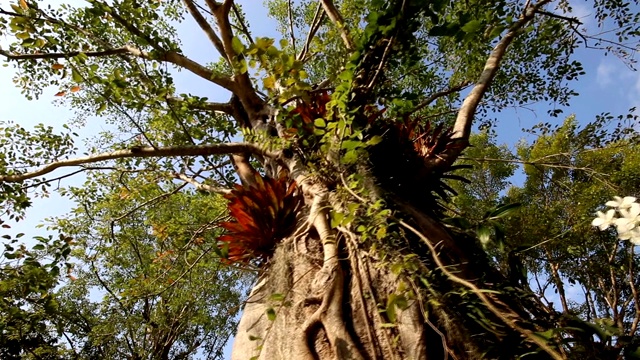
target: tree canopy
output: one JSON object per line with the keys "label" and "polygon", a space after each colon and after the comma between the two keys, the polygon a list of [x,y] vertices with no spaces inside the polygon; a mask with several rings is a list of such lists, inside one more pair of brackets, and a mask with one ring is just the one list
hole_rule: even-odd
{"label": "tree canopy", "polygon": [[[640,196],[640,152],[635,109],[616,117],[606,106],[595,120],[563,116],[580,90],[585,71],[576,52],[587,47],[633,66],[640,28],[638,2],[588,1],[595,29],[586,30],[568,1],[494,1],[268,0],[264,5],[279,33],[262,34],[246,14],[255,3],[229,0],[102,1],[57,5],[35,0],[20,0],[0,7],[1,55],[15,70],[14,82],[28,99],[37,101],[46,87],[54,87],[60,104],[75,111],[73,119],[53,119],[32,129],[0,118],[0,224],[22,220],[35,199],[55,191],[74,200],[74,209],[48,223],[49,236],[23,241],[24,234],[4,234],[0,281],[0,356],[9,359],[81,359],[104,358],[159,359],[221,358],[226,340],[235,333],[233,358],[358,359],[462,358],[617,359],[640,357],[640,309],[635,245],[612,230],[598,231],[591,225],[595,212],[614,196]],[[514,150],[497,143],[498,119],[511,108],[538,105],[549,119],[529,130],[535,140],[520,142]],[[215,55],[201,60],[184,50],[183,41],[194,37]],[[181,93],[178,70],[200,80],[203,86]],[[103,123],[105,130],[81,140],[76,131]],[[72,176],[81,177],[83,185],[63,185]]]}

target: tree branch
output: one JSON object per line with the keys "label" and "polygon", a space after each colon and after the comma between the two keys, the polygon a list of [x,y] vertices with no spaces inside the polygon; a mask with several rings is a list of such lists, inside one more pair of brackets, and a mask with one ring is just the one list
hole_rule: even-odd
{"label": "tree branch", "polygon": [[562,20],[569,22],[569,23],[581,25],[583,24],[578,18],[574,17],[568,17],[538,9],[536,12],[538,14],[544,15]]}
{"label": "tree branch", "polygon": [[[171,191],[163,193],[152,198],[139,204],[133,208],[126,212],[112,219],[110,223],[111,223],[112,233],[113,235],[113,230],[115,223],[127,217],[142,208],[174,195],[184,188],[187,184],[186,183],[178,186]],[[136,249],[137,255],[141,264],[144,263],[141,256]],[[135,249],[135,246],[132,242],[132,245]]]}
{"label": "tree branch", "polygon": [[347,49],[351,51],[355,49],[355,46],[350,36],[349,31],[346,25],[342,16],[331,0],[320,0],[320,2],[330,20],[337,26],[340,32],[343,41]]}
{"label": "tree branch", "polygon": [[[225,52],[228,58],[233,62],[240,60],[241,54],[237,54],[233,48],[232,42],[234,37],[229,18],[229,13],[233,4],[232,0],[226,0],[221,4],[212,0],[205,0],[207,5],[211,10],[215,18],[219,29]],[[249,119],[257,121],[259,117],[257,113],[262,110],[264,103],[257,94],[254,88],[248,72],[242,73],[234,70],[234,81],[237,87],[234,92],[239,98],[245,110],[249,115]]]}
{"label": "tree branch", "polygon": [[172,63],[188,70],[204,79],[212,82],[228,90],[233,92],[236,87],[233,80],[225,76],[220,76],[216,74],[211,70],[204,66],[174,51],[170,51],[161,53],[157,56],[154,56],[131,45],[126,45],[125,47],[132,55],[151,60],[158,60]]}
{"label": "tree branch", "polygon": [[[530,22],[535,17],[536,11],[552,0],[541,0],[536,4],[532,4],[527,3],[519,20],[515,23],[498,43],[492,51],[478,80],[472,90],[464,100],[456,119],[453,130],[454,133],[453,138],[468,141],[475,113],[478,106],[498,71],[502,60],[508,47],[516,37],[522,28]],[[438,158],[431,160],[427,167],[446,167],[451,165],[461,153],[463,148],[457,147],[449,150],[444,153]]]}
{"label": "tree branch", "polygon": [[291,0],[288,0],[288,10],[289,28],[293,51],[295,54],[296,48],[296,39],[294,29],[293,13]]}
{"label": "tree branch", "polygon": [[82,53],[89,57],[96,57],[116,55],[125,54],[129,52],[126,48],[119,48],[115,49],[112,49],[101,51],[86,52],[76,51],[64,53],[47,53],[21,54],[11,53],[5,50],[0,50],[0,54],[10,60],[42,59],[53,59],[68,58],[76,56]]}
{"label": "tree branch", "polygon": [[189,12],[200,27],[205,33],[222,57],[223,56],[229,62],[231,61],[227,56],[222,42],[206,19],[204,17],[197,8],[193,0],[183,0]]}
{"label": "tree branch", "polygon": [[[231,102],[224,103],[212,102],[205,102],[203,103],[190,103],[189,106],[192,109],[207,111],[209,111],[217,113],[221,113],[233,116],[233,107]],[[167,97],[167,102],[175,105],[179,105],[185,103],[185,101],[179,98],[173,97]]]}
{"label": "tree branch", "polygon": [[4,56],[10,60],[39,59],[54,59],[69,58],[78,55],[82,53],[90,57],[95,57],[115,55],[124,55],[129,54],[141,58],[149,60],[157,60],[172,63],[189,71],[230,91],[234,91],[235,85],[232,79],[224,76],[219,76],[211,70],[200,64],[174,51],[162,52],[159,56],[155,56],[139,49],[132,45],[126,45],[122,47],[102,51],[86,52],[77,51],[64,53],[25,54],[12,54],[5,50],[0,50],[0,55]]}
{"label": "tree branch", "polygon": [[0,182],[19,182],[37,177],[51,172],[59,168],[75,166],[103,161],[128,158],[166,157],[185,156],[201,156],[240,153],[252,153],[275,158],[280,154],[271,151],[265,150],[253,144],[247,143],[227,143],[225,144],[212,144],[195,146],[177,147],[159,147],[154,149],[153,147],[137,147],[129,149],[118,150],[74,159],[53,162],[35,171],[21,174],[9,175],[0,176]]}
{"label": "tree branch", "polygon": [[[234,91],[233,82],[230,78],[220,77],[216,75],[209,69],[185,56],[182,55],[175,51],[167,51],[160,46],[156,41],[141,31],[119,15],[113,7],[103,3],[109,10],[110,15],[119,23],[134,35],[143,39],[155,50],[161,54],[160,58],[165,61],[169,62],[182,67],[205,79],[213,82],[233,92]],[[131,49],[135,49],[140,53],[144,54],[144,52],[133,47],[129,46]],[[225,55],[224,51],[221,55]],[[144,58],[149,58],[148,56]]]}
{"label": "tree branch", "polygon": [[451,94],[462,90],[469,85],[469,82],[465,81],[460,84],[452,87],[445,90],[440,91],[430,95],[412,110],[408,113],[411,114],[417,112],[430,105],[434,101],[441,97],[446,96]]}
{"label": "tree branch", "polygon": [[231,192],[231,190],[226,188],[217,187],[201,183],[192,178],[189,177],[184,174],[174,173],[174,178],[182,180],[189,184],[193,185],[197,190],[215,193],[222,194],[227,194]]}
{"label": "tree branch", "polygon": [[324,19],[325,13],[320,11],[322,10],[322,4],[319,4],[314,15],[314,17],[311,24],[303,47],[297,57],[297,59],[303,61],[307,54],[309,50],[309,46],[321,24],[323,19]]}
{"label": "tree branch", "polygon": [[254,41],[249,30],[244,22],[240,12],[234,2],[232,8],[233,12],[239,23],[242,31],[248,39],[253,45]]}

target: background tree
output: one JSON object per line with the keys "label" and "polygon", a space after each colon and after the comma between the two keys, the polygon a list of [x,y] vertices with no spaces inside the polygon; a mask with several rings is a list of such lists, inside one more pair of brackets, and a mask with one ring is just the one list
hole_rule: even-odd
{"label": "background tree", "polygon": [[[480,224],[471,232],[468,221],[451,221],[451,181],[465,181],[454,171],[463,168],[455,163],[468,145],[474,118],[488,128],[493,114],[507,107],[540,101],[567,106],[575,92],[569,83],[585,73],[572,55],[577,46],[593,42],[624,55],[626,41],[637,35],[638,14],[632,5],[597,1],[593,5],[599,26],[616,25],[618,39],[595,38],[576,29],[580,21],[564,14],[570,3],[535,2],[369,1],[268,2],[268,7],[284,34],[280,41],[253,35],[239,5],[230,0],[199,3],[189,0],[141,4],[128,0],[52,8],[24,0],[2,10],[2,30],[16,39],[2,54],[22,71],[16,80],[29,97],[37,97],[45,85],[57,86],[81,119],[98,113],[117,130],[101,136],[83,157],[76,157],[72,134],[57,134],[43,126],[31,131],[7,125],[0,160],[3,204],[8,217],[20,218],[31,197],[47,191],[52,170],[72,166],[92,174],[83,188],[68,190],[81,207],[68,219],[59,220],[57,228],[76,237],[81,250],[95,250],[95,254],[77,255],[77,270],[88,287],[98,283],[107,293],[100,314],[83,305],[91,329],[73,335],[100,344],[108,333],[115,337],[94,350],[108,355],[122,341],[129,357],[169,357],[184,353],[204,340],[204,331],[223,335],[226,327],[208,323],[212,304],[229,314],[240,290],[234,284],[220,288],[204,286],[208,275],[235,280],[235,270],[220,269],[218,262],[258,270],[259,278],[246,303],[234,345],[234,358],[351,358],[552,358],[616,357],[634,350],[632,343],[590,336],[588,319],[568,318],[531,294],[523,280],[504,273],[499,256],[487,248],[487,233],[501,234],[499,227]],[[193,19],[222,59],[210,64],[200,64],[182,51],[174,23],[187,16]],[[225,103],[176,92],[169,65],[185,70],[231,93]],[[205,225],[217,222],[217,193],[224,194],[232,218],[217,224],[226,232],[222,237]],[[494,203],[504,183],[499,179],[486,180],[486,206]],[[198,308],[185,315],[190,303],[185,294],[202,294],[208,289],[225,298],[196,297]],[[86,290],[72,284],[64,290],[65,299],[86,299]],[[512,206],[494,208],[487,219],[506,217]],[[547,185],[528,169],[531,189]],[[124,333],[109,326],[118,318],[125,322]],[[504,165],[494,175],[505,176],[514,170]],[[554,143],[559,150],[567,140],[541,138]],[[509,244],[519,245],[517,224]],[[196,265],[205,277],[191,280]],[[503,155],[504,149],[489,147],[494,154]],[[547,149],[532,147],[534,157]],[[549,107],[552,116],[561,110]]]}
{"label": "background tree", "polygon": [[[600,358],[614,357],[622,348],[629,359],[637,355],[637,289],[638,284],[636,271],[638,258],[633,243],[615,241],[616,233],[595,231],[592,227],[593,209],[598,209],[618,192],[638,196],[637,170],[638,148],[634,139],[621,139],[618,133],[605,130],[608,126],[616,124],[616,129],[623,129],[628,119],[609,119],[602,117],[580,129],[572,116],[559,126],[551,127],[544,124],[536,125],[537,139],[531,144],[521,142],[514,155],[504,147],[497,147],[486,134],[472,138],[472,144],[479,144],[465,154],[465,161],[475,165],[465,176],[476,181],[460,186],[460,195],[455,200],[457,212],[476,215],[467,217],[465,224],[470,230],[486,236],[485,249],[494,255],[498,266],[505,275],[524,285],[531,283],[534,291],[548,306],[558,308],[568,327],[578,317],[592,323],[591,329],[583,329],[584,335],[597,335],[612,348],[610,353],[597,353]],[[490,214],[503,203],[519,203],[518,212],[512,212],[507,219],[492,219]],[[515,164],[524,164],[525,182],[517,187],[507,181]],[[582,350],[592,352],[599,349],[588,348]],[[488,187],[486,179],[492,182]],[[455,217],[451,221],[461,221]]]}

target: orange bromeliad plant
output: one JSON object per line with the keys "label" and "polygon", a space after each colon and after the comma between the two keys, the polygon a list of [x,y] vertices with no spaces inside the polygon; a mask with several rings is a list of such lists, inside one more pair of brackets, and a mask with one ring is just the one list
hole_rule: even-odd
{"label": "orange bromeliad plant", "polygon": [[228,262],[237,262],[246,263],[255,258],[265,260],[271,256],[277,243],[289,233],[295,223],[296,215],[303,203],[303,197],[295,182],[289,181],[286,172],[281,172],[278,178],[263,177],[255,172],[255,185],[249,186],[237,185],[225,198],[229,200],[228,209],[233,220],[219,223],[227,232],[218,239]]}

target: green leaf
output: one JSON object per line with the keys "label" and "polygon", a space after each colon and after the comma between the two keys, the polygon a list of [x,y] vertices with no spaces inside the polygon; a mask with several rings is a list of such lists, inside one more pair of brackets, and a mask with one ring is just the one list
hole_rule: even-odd
{"label": "green leaf", "polygon": [[497,219],[502,218],[508,215],[513,213],[517,210],[523,205],[519,203],[512,203],[510,204],[506,204],[498,207],[494,210],[489,213],[488,216],[489,219]]}
{"label": "green leaf", "polygon": [[351,150],[363,147],[363,142],[358,140],[344,140],[341,147],[342,149]]}
{"label": "green leaf", "polygon": [[279,293],[275,293],[270,295],[270,299],[271,301],[282,302],[284,299],[284,295]]}
{"label": "green leaf", "polygon": [[241,41],[238,37],[233,37],[232,40],[232,47],[233,51],[237,54],[240,54],[244,52],[245,48],[244,44]]}
{"label": "green leaf", "polygon": [[74,82],[78,83],[82,83],[84,80],[81,74],[77,71],[75,67],[72,70],[72,78]]}
{"label": "green leaf", "polygon": [[342,225],[342,222],[344,218],[344,213],[336,211],[331,211],[330,214],[331,222],[331,226],[332,228],[336,228],[338,226]]}
{"label": "green leaf", "polygon": [[383,140],[382,136],[376,135],[374,136],[366,142],[366,145],[369,146],[373,146],[378,144]]}
{"label": "green leaf", "polygon": [[478,32],[483,26],[482,22],[479,20],[473,20],[468,22],[461,28],[465,33],[470,34]]}
{"label": "green leaf", "polygon": [[482,244],[484,246],[485,246],[489,243],[491,236],[491,232],[492,234],[491,228],[483,224],[483,225],[478,226],[476,229],[476,235]]}
{"label": "green leaf", "polygon": [[272,308],[268,308],[266,311],[267,318],[271,321],[274,321],[276,318],[276,311]]}
{"label": "green leaf", "polygon": [[314,120],[314,126],[318,128],[324,128],[326,127],[326,123],[324,119],[320,118],[318,118]]}

